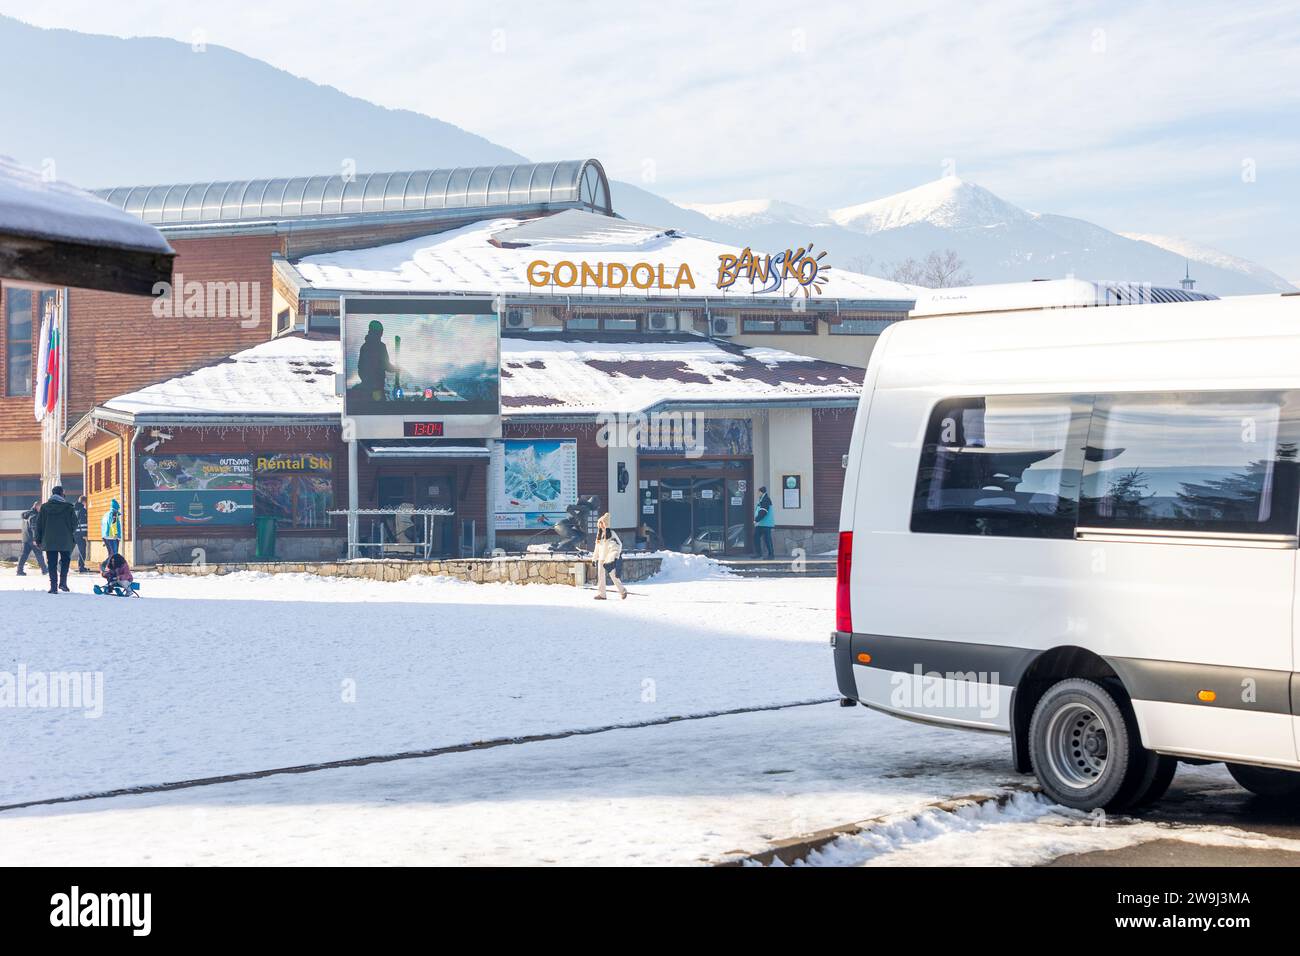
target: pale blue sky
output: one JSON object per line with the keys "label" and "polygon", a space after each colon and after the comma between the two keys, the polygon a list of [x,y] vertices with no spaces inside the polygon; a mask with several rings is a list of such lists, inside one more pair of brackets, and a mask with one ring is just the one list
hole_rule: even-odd
{"label": "pale blue sky", "polygon": [[612,174],[683,202],[770,197],[816,207],[849,205],[932,180],[950,168],[1024,207],[1086,218],[1114,230],[1172,234],[1220,247],[1300,281],[1300,0],[1232,4],[1204,2],[1063,4],[1010,0],[986,3],[793,4],[761,0],[737,3],[477,2],[326,4],[304,0],[196,2],[137,0],[128,8],[95,0],[0,2],[0,11],[35,24],[122,36],[155,35],[220,44],[383,105],[417,110],[458,125],[535,159],[595,155]]}

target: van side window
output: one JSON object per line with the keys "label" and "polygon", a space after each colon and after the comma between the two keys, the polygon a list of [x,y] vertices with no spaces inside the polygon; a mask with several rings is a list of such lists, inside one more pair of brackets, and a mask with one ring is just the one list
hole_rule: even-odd
{"label": "van side window", "polygon": [[1091,397],[1057,396],[990,396],[944,400],[934,408],[927,429],[921,454],[912,513],[911,531],[931,533],[1067,538],[1074,536],[1083,455]]}
{"label": "van side window", "polygon": [[1243,534],[1297,534],[1297,447],[1300,410],[1294,393],[1274,392],[1181,393],[1098,396],[1088,438],[1079,521],[1081,527]]}

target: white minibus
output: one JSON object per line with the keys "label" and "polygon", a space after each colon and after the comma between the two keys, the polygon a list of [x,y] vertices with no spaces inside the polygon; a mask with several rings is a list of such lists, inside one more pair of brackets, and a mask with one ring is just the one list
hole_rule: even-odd
{"label": "white minibus", "polygon": [[1223,762],[1246,789],[1273,797],[1300,796],[1300,636],[1296,608],[1300,426],[1300,295],[1271,295],[1173,303],[1007,311],[908,319],[885,330],[870,357],[849,453],[840,527],[834,661],[841,696],[899,717],[1009,735],[1016,768],[1034,772],[1047,796],[1072,808],[1121,810],[1152,802],[1166,791],[1178,761]]}

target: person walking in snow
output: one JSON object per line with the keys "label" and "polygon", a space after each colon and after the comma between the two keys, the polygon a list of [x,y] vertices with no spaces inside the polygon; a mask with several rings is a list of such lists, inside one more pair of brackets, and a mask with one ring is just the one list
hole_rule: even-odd
{"label": "person walking in snow", "polygon": [[765,544],[768,558],[773,560],[774,554],[772,539],[772,529],[775,523],[772,501],[765,486],[759,488],[759,498],[756,504],[754,516],[755,529],[754,536],[754,549],[756,558],[762,558]]}
{"label": "person walking in snow", "polygon": [[30,554],[34,554],[42,574],[47,573],[45,561],[37,542],[36,531],[40,505],[40,501],[34,501],[31,508],[20,515],[23,522],[22,549],[16,573],[19,577],[26,575],[25,567]]}
{"label": "person walking in snow", "polygon": [[617,572],[621,569],[622,542],[618,535],[610,526],[610,513],[605,513],[597,520],[596,535],[593,555],[596,567],[597,581],[597,600],[606,600],[606,572],[610,576],[622,599],[626,599],[627,592]]}
{"label": "person walking in snow", "polygon": [[63,496],[63,486],[55,486],[50,497],[39,509],[36,533],[39,546],[44,549],[50,582],[49,593],[56,594],[60,591],[69,591],[67,579],[72,551],[75,545],[76,513],[75,506]]}
{"label": "person walking in snow", "polygon": [[88,511],[86,495],[79,496],[75,504],[76,526],[74,538],[78,559],[78,573],[88,573],[85,562],[87,551],[88,525]]}
{"label": "person walking in snow", "polygon": [[121,506],[114,498],[111,502],[109,511],[104,515],[101,521],[101,539],[109,557],[118,553],[122,536]]}

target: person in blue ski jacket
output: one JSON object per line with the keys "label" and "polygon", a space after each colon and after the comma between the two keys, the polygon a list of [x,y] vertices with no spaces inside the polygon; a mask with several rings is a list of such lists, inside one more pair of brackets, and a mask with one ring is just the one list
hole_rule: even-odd
{"label": "person in blue ski jacket", "polygon": [[101,523],[101,538],[108,555],[110,557],[118,553],[122,536],[122,522],[121,507],[117,499],[112,499],[109,511],[103,517]]}

